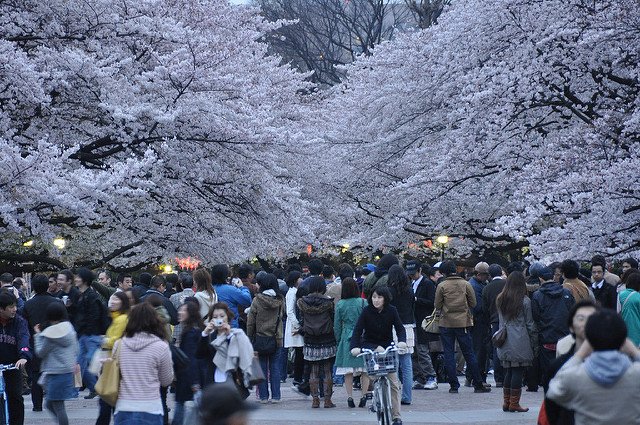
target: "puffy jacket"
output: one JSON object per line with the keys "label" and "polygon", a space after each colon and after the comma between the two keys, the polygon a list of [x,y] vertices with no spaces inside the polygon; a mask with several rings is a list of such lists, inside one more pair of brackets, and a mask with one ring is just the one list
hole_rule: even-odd
{"label": "puffy jacket", "polygon": [[123,335],[128,321],[128,315],[125,313],[115,312],[111,312],[110,314],[112,321],[106,332],[104,340],[102,346],[103,349],[111,351],[116,340],[120,339]]}
{"label": "puffy jacket", "polygon": [[255,340],[256,335],[272,337],[276,337],[278,347],[283,347],[283,331],[284,301],[282,297],[275,294],[275,290],[268,290],[264,292],[257,294],[252,303],[247,318],[247,335],[251,341]]}
{"label": "puffy jacket", "polygon": [[435,308],[441,311],[440,322],[440,326],[450,328],[463,328],[473,326],[472,310],[476,305],[476,299],[474,291],[470,284],[465,280],[458,276],[448,276],[437,286],[435,300]]}
{"label": "puffy jacket", "polygon": [[[301,313],[301,319],[302,328],[305,332],[304,337],[305,344],[323,344],[330,345],[336,343],[334,332],[334,324],[335,306],[332,299],[322,294],[312,293],[301,298],[297,301],[297,305]],[[307,330],[311,328],[326,329],[327,333],[312,335]]]}
{"label": "puffy jacket", "polygon": [[564,288],[558,283],[550,281],[542,284],[539,290],[534,293],[532,300],[532,311],[533,317],[539,332],[539,340],[540,344],[556,344],[559,339],[569,334],[569,331],[567,323],[569,312],[575,301],[570,291]]}

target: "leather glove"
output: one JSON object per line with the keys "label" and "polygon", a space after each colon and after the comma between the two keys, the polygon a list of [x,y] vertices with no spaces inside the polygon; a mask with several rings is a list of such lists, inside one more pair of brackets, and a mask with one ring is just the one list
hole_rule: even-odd
{"label": "leather glove", "polygon": [[407,354],[408,352],[408,348],[406,342],[398,342],[396,346],[397,346],[399,355],[400,354]]}
{"label": "leather glove", "polygon": [[361,355],[361,349],[356,347],[356,348],[351,349],[350,352],[352,356],[357,357],[360,353]]}

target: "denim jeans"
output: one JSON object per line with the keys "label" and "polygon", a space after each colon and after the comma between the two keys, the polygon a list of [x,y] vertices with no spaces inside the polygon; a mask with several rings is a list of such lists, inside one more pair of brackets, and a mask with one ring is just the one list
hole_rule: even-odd
{"label": "denim jeans", "polygon": [[337,368],[338,367],[334,365],[332,370],[332,374],[333,380],[334,385],[344,385],[344,375],[338,375],[336,374]]}
{"label": "denim jeans", "polygon": [[259,395],[261,400],[269,400],[269,385],[270,383],[271,394],[271,398],[275,400],[280,400],[281,396],[280,387],[281,384],[280,379],[280,366],[278,362],[279,358],[279,350],[275,354],[267,355],[259,354],[259,361],[264,374],[267,379],[259,384],[258,385]]}
{"label": "denim jeans", "polygon": [[[469,329],[472,337],[473,349],[477,359],[483,382],[486,382],[487,370],[486,366],[487,364],[489,340],[489,327],[486,323],[478,322],[476,325]],[[465,375],[468,380],[472,380],[472,377],[469,369],[467,368]]]}
{"label": "denim jeans", "polygon": [[95,384],[97,380],[97,376],[90,373],[87,370],[90,362],[95,351],[100,348],[102,341],[102,336],[96,335],[83,335],[78,338],[79,346],[78,363],[80,367],[84,384],[92,393],[95,388]]}
{"label": "denim jeans", "polygon": [[183,425],[184,419],[184,415],[185,411],[184,406],[184,402],[176,401],[174,405],[173,414],[173,418],[171,424],[172,425]]}
{"label": "denim jeans", "polygon": [[473,381],[475,387],[482,386],[482,379],[473,349],[471,335],[467,328],[454,328],[440,327],[441,334],[440,335],[444,350],[444,358],[445,366],[449,382],[452,388],[458,388],[460,385],[456,374],[455,351],[455,342],[457,341],[467,364],[467,368],[471,370],[471,374]]}
{"label": "denim jeans", "polygon": [[152,414],[144,412],[119,412],[114,415],[114,425],[163,425],[163,415]]}
{"label": "denim jeans", "polygon": [[[494,378],[496,383],[502,383],[504,380],[504,370],[500,361],[497,354],[497,348],[492,345],[492,357],[493,357],[492,361],[494,372]],[[499,327],[499,323],[494,323],[496,324],[491,324],[491,335],[498,331]]]}
{"label": "denim jeans", "polygon": [[408,353],[399,355],[399,370],[400,380],[402,387],[401,400],[405,402],[411,402],[412,400],[413,372],[411,354]]}
{"label": "denim jeans", "polygon": [[278,349],[279,353],[279,356],[278,363],[280,367],[280,374],[281,382],[285,380],[288,376],[288,357],[289,349],[287,348],[282,347]]}

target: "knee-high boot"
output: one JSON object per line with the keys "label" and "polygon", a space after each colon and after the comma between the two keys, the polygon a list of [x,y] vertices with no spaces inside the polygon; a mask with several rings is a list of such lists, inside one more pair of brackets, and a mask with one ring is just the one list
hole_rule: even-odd
{"label": "knee-high boot", "polygon": [[319,389],[319,379],[317,378],[310,378],[309,381],[310,389],[312,397],[312,408],[319,408],[320,406]]}
{"label": "knee-high boot", "polygon": [[325,376],[324,383],[324,407],[327,408],[332,408],[337,406],[332,402],[331,397],[332,397],[333,383],[331,377],[332,376]]}
{"label": "knee-high boot", "polygon": [[524,408],[519,405],[522,391],[521,387],[517,389],[513,388],[512,387],[511,392],[509,410],[511,412],[526,412],[530,409]]}
{"label": "knee-high boot", "polygon": [[510,403],[511,389],[505,386],[503,388],[503,404],[502,409],[504,412],[508,412],[510,407]]}

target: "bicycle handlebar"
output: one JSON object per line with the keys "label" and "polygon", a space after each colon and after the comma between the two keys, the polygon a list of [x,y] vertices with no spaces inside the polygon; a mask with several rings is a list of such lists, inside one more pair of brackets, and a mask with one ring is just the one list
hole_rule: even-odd
{"label": "bicycle handlebar", "polygon": [[13,370],[17,369],[19,368],[14,365],[16,364],[0,364],[0,371]]}
{"label": "bicycle handlebar", "polygon": [[380,352],[376,352],[375,350],[371,350],[366,348],[361,348],[361,353],[356,357],[360,357],[366,354],[375,354],[375,353],[379,354],[384,355],[388,354],[388,352],[393,351],[398,351],[398,349],[394,344],[389,345],[384,351]]}

